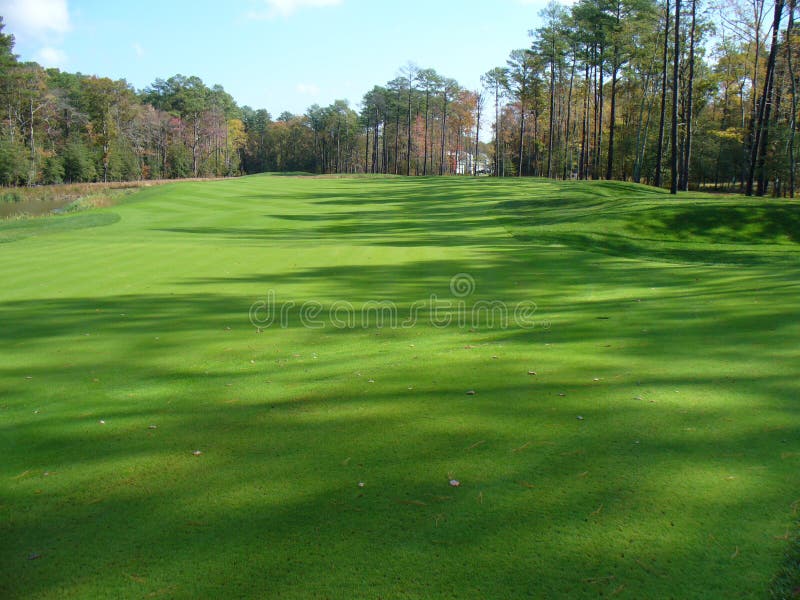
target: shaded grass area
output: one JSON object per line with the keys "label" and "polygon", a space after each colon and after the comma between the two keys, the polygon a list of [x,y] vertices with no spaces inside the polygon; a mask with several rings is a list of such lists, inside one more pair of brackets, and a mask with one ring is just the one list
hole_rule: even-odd
{"label": "shaded grass area", "polygon": [[110,225],[119,221],[119,215],[112,212],[90,212],[92,213],[79,214],[47,219],[24,219],[0,222],[0,243],[6,243],[22,239],[26,237],[51,234]]}
{"label": "shaded grass area", "polygon": [[624,256],[683,262],[744,264],[786,262],[797,263],[800,238],[800,203],[793,201],[750,199],[744,197],[694,194],[672,197],[661,190],[612,182],[548,182],[548,192],[537,195],[535,203],[528,200],[511,200],[498,204],[509,231],[520,240],[542,244],[554,244]]}
{"label": "shaded grass area", "polygon": [[[592,194],[631,205],[654,203],[648,188],[599,185],[565,191],[545,182],[441,179],[313,179],[256,177],[216,183],[189,183],[141,192],[113,212],[119,219],[104,226],[60,230],[3,245],[0,350],[0,594],[10,598],[263,596],[293,598],[630,597],[764,597],[796,530],[800,454],[797,410],[798,273],[781,233],[770,244],[738,240],[751,254],[784,253],[780,266],[759,258],[739,266],[657,262],[651,253],[621,255],[525,242],[507,232],[531,219],[569,217],[569,203],[593,202]],[[329,314],[343,302],[393,301],[403,317],[434,293],[453,315],[479,301],[536,302],[537,310],[529,326],[501,328],[482,321],[437,328],[428,309],[420,310],[414,327],[333,327]],[[271,292],[286,309],[286,323],[257,330],[248,320],[249,307]],[[324,328],[303,327],[301,305],[319,303]],[[474,278],[473,294],[455,298],[450,278],[462,272]],[[720,252],[696,230],[694,252]]]}
{"label": "shaded grass area", "polygon": [[771,588],[771,597],[782,600],[795,598],[800,595],[800,537],[796,533],[792,536],[787,533],[786,538],[789,545],[784,564],[773,580]]}

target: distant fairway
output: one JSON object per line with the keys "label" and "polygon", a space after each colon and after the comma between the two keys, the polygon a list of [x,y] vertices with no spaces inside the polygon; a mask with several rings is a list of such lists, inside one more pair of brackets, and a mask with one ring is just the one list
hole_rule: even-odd
{"label": "distant fairway", "polygon": [[[62,217],[0,224],[0,598],[570,598],[765,597],[797,534],[800,488],[800,203],[706,196],[679,196],[628,184],[444,178],[298,178],[261,176],[218,182],[176,184],[137,192],[119,206]],[[521,323],[489,310],[537,306]],[[283,311],[267,323],[266,298]],[[398,322],[381,309],[394,305]]]}

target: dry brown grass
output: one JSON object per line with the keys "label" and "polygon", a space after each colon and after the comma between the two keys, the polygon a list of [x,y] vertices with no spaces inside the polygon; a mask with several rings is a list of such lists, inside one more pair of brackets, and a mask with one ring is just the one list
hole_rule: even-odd
{"label": "dry brown grass", "polygon": [[114,182],[82,183],[27,187],[14,187],[0,188],[0,219],[4,219],[46,215],[61,210],[78,201],[83,200],[81,208],[94,208],[113,206],[117,198],[138,189],[183,181],[212,181],[220,178],[195,178],[197,179],[167,180],[149,180],[125,182]]}

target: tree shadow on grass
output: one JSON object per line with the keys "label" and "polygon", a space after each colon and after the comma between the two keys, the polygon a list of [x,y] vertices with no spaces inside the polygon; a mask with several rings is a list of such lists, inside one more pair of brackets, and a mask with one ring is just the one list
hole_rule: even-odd
{"label": "tree shadow on grass", "polygon": [[[11,433],[26,456],[5,466],[6,498],[14,507],[14,518],[4,522],[3,564],[8,565],[0,584],[9,595],[76,595],[98,588],[116,596],[140,596],[153,593],[175,596],[264,594],[283,597],[348,596],[381,592],[416,597],[477,595],[500,589],[506,597],[567,594],[587,598],[625,586],[632,593],[671,594],[678,579],[685,593],[702,595],[716,570],[728,571],[736,547],[744,558],[760,555],[763,544],[744,521],[732,529],[731,521],[782,502],[773,486],[759,486],[748,473],[774,461],[774,437],[757,426],[719,432],[722,409],[687,416],[626,400],[611,409],[580,407],[581,400],[547,400],[559,386],[546,382],[533,394],[528,383],[499,382],[469,400],[445,386],[433,393],[436,403],[412,397],[400,401],[391,386],[408,375],[395,372],[396,379],[360,399],[317,390],[301,400],[223,402],[209,399],[199,411],[195,399],[178,397],[169,408],[156,402],[142,408],[133,400],[105,410],[105,427],[92,418],[63,415],[15,424]],[[758,561],[747,559],[729,581],[731,593],[760,588]],[[709,381],[681,379],[663,384],[708,386]],[[129,365],[135,378],[151,369],[134,361]],[[187,373],[162,371],[164,380],[181,380]],[[450,474],[462,480],[460,489],[447,486]],[[780,434],[797,439],[796,426]],[[733,474],[746,481],[742,486],[727,478]],[[44,377],[54,367],[49,365],[34,375]],[[789,410],[781,401],[773,410]],[[574,420],[578,409],[586,420]]]}
{"label": "tree shadow on grass", "polygon": [[[705,238],[716,243],[742,243],[758,245],[765,245],[789,241],[795,244],[800,243],[800,205],[774,202],[761,202],[756,206],[743,202],[741,206],[731,205],[720,207],[711,202],[679,207],[673,207],[669,210],[650,210],[656,214],[652,219],[645,216],[645,225],[640,229],[667,236],[675,236],[680,239]],[[800,252],[800,246],[795,249]]]}
{"label": "tree shadow on grass", "polygon": [[[1,591],[4,596],[107,596],[438,597],[593,597],[625,593],[640,597],[761,594],[785,542],[779,539],[797,486],[796,343],[798,315],[793,270],[654,265],[583,252],[538,248],[503,237],[482,208],[463,201],[447,208],[409,200],[409,207],[389,210],[400,220],[419,213],[407,226],[367,210],[363,224],[342,222],[343,214],[307,222],[332,240],[381,245],[381,235],[446,246],[449,237],[482,249],[479,258],[412,260],[395,264],[304,266],[225,276],[186,274],[176,281],[183,293],[14,301],[0,303],[0,341],[6,357],[1,366],[0,478]],[[247,311],[269,286],[296,302],[316,299],[328,311],[336,300],[392,299],[404,308],[435,293],[454,300],[449,281],[457,273],[469,273],[477,284],[471,300],[535,301],[548,329],[434,328],[424,322],[409,330],[366,328],[312,330],[303,328],[295,311],[286,328],[256,332]],[[188,225],[182,234],[259,241],[261,231]],[[447,199],[447,186],[434,184],[425,193]],[[317,198],[331,207],[342,199]]]}
{"label": "tree shadow on grass", "polygon": [[800,262],[800,205],[794,203],[766,202],[740,198],[709,199],[704,197],[685,198],[671,202],[637,193],[616,198],[591,193],[592,188],[586,188],[582,194],[564,186],[559,194],[545,194],[532,200],[514,199],[498,203],[496,208],[499,219],[515,238],[527,243],[567,246],[578,250],[604,253],[627,258],[689,263],[745,265],[763,265],[776,264],[797,266]]}

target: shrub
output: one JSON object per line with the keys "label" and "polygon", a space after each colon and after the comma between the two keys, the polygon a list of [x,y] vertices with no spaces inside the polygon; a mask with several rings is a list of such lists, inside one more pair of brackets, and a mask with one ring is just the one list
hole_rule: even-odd
{"label": "shrub", "polygon": [[96,179],[96,169],[88,150],[83,143],[77,140],[72,140],[66,147],[63,154],[63,160],[64,176],[67,181],[72,182],[89,182]]}
{"label": "shrub", "polygon": [[43,169],[42,175],[44,184],[60,184],[64,182],[65,172],[63,160],[58,156],[51,156],[46,159]]}

